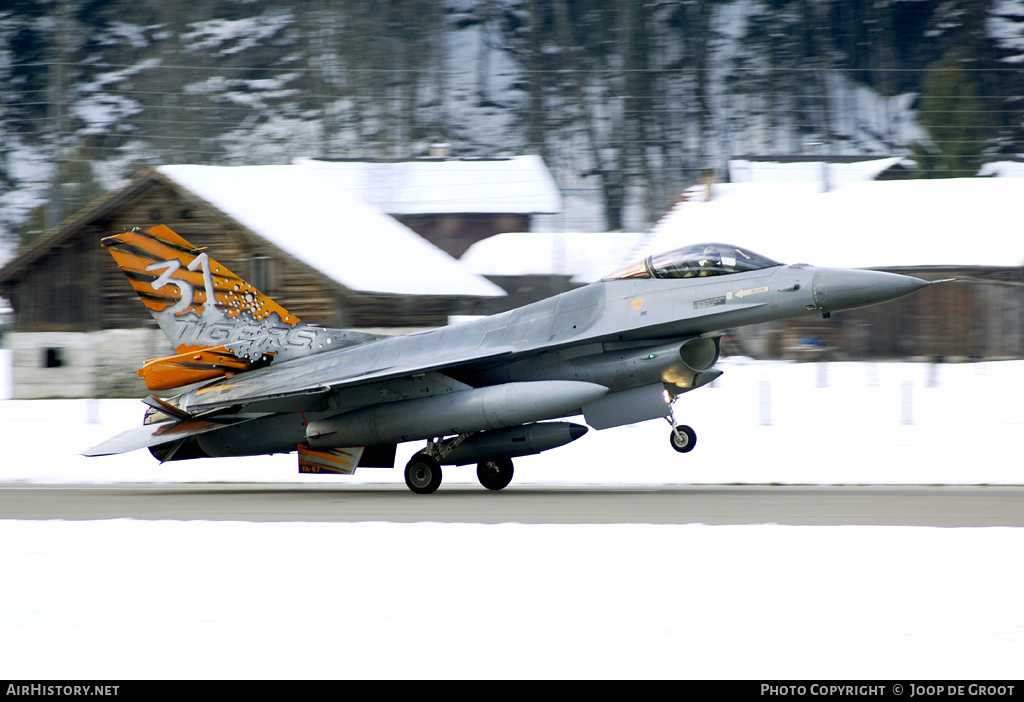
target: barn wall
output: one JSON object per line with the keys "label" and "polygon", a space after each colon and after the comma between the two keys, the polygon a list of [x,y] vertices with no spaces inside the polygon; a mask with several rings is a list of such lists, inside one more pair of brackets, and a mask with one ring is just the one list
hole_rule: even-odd
{"label": "barn wall", "polygon": [[[336,321],[344,321],[344,300],[323,278],[249,233],[232,221],[224,218],[219,212],[175,190],[163,182],[155,182],[153,186],[126,205],[108,222],[105,236],[138,226],[144,228],[160,223],[167,226],[197,247],[207,247],[211,256],[247,281],[254,280],[254,257],[270,258],[265,293],[272,296],[297,317],[308,323],[330,325]],[[138,312],[148,315],[110,256],[104,252],[105,307],[114,303],[107,315],[105,328],[138,326]],[[135,311],[132,315],[125,314],[124,300],[130,300]]]}
{"label": "barn wall", "polygon": [[30,269],[25,272],[21,283],[11,297],[11,302],[17,312],[17,324],[19,329],[23,328],[39,331],[84,330],[97,327],[98,314],[93,302],[96,298],[97,282],[97,257],[83,238],[74,238],[60,244],[48,252]]}
{"label": "barn wall", "polygon": [[[398,298],[346,291],[306,265],[287,255],[202,203],[184,196],[164,184],[134,201],[122,219],[135,221],[130,226],[146,227],[158,223],[164,224],[195,245],[208,248],[211,256],[250,283],[256,284],[258,265],[266,275],[262,291],[306,323],[339,328],[370,326],[433,326],[444,324],[448,314],[460,313],[461,305],[448,299],[417,296]],[[127,224],[114,229],[120,232]]]}
{"label": "barn wall", "polygon": [[5,335],[4,346],[12,351],[12,395],[16,399],[99,397],[141,397],[150,393],[136,371],[148,359],[173,353],[169,344],[158,329],[123,330],[92,332],[16,332]]}
{"label": "barn wall", "polygon": [[501,214],[444,214],[422,215],[392,215],[401,223],[455,258],[460,258],[473,244],[496,234],[529,231],[530,225],[530,216],[525,214],[503,213]]}
{"label": "barn wall", "polygon": [[152,178],[123,202],[79,226],[72,234],[31,264],[7,290],[17,314],[17,330],[25,332],[64,331],[89,331],[101,329],[132,329],[151,325],[151,317],[109,254],[100,245],[101,238],[134,228],[164,224],[198,247],[208,247],[211,256],[249,282],[262,284],[261,289],[300,319],[310,324],[342,328],[364,326],[435,326],[444,324],[450,314],[475,314],[479,308],[475,301],[426,296],[404,297],[373,295],[348,291],[248,231],[203,202],[173,188],[163,180]]}
{"label": "barn wall", "polygon": [[1008,282],[966,280],[927,287],[907,297],[872,307],[833,314],[831,318],[807,317],[737,330],[741,349],[762,358],[858,360],[915,358],[947,360],[970,360],[1024,358],[1024,286]]}

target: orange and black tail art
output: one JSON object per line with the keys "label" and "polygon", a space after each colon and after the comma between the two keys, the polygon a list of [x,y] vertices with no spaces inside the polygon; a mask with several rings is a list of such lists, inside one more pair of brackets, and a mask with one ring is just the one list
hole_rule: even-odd
{"label": "orange and black tail art", "polygon": [[167,227],[161,225],[142,230],[136,229],[103,239],[101,244],[108,249],[179,355],[148,361],[139,374],[152,390],[167,389],[249,369],[276,359],[306,355],[313,352],[324,330],[309,327],[282,307]]}

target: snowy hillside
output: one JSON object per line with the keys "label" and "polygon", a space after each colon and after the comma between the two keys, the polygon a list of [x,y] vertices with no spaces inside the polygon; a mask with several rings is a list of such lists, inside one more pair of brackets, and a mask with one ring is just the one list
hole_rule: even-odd
{"label": "snowy hillside", "polygon": [[640,3],[605,0],[410,0],[395,3],[196,0],[187,7],[151,0],[134,3],[13,0],[0,13],[0,240],[41,231],[145,167],[176,163],[220,165],[279,164],[298,158],[406,158],[426,155],[432,142],[448,142],[454,157],[535,154],[546,160],[564,196],[564,213],[542,224],[550,231],[642,231],[710,167],[723,179],[727,157],[741,153],[826,153],[915,154],[942,172],[967,168],[976,158],[1024,152],[1024,61],[1024,0],[879,3],[867,0]]}

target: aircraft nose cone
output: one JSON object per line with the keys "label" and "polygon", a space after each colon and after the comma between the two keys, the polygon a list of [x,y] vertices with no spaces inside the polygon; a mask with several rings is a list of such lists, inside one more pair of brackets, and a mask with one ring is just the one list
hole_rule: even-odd
{"label": "aircraft nose cone", "polygon": [[813,279],[813,290],[815,302],[822,310],[829,312],[859,308],[895,299],[909,294],[929,285],[927,281],[908,276],[869,270],[826,268],[820,268],[815,271]]}

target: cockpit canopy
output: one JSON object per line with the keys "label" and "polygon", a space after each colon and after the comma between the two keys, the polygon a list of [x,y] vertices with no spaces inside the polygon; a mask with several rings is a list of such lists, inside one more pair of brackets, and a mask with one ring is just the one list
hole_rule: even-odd
{"label": "cockpit canopy", "polygon": [[619,271],[603,279],[608,280],[635,278],[651,278],[664,279],[702,277],[731,274],[779,266],[782,264],[745,249],[725,244],[714,243],[687,246],[667,253],[649,256],[644,260]]}

